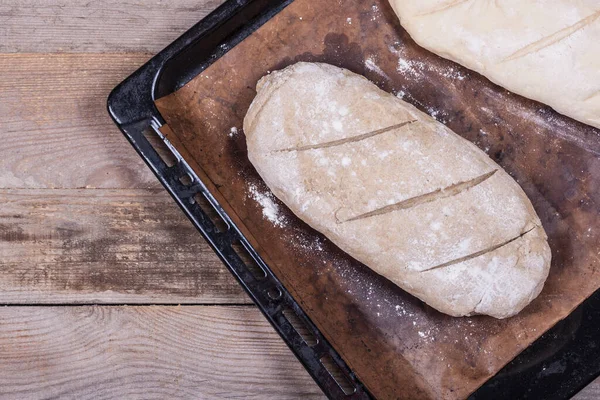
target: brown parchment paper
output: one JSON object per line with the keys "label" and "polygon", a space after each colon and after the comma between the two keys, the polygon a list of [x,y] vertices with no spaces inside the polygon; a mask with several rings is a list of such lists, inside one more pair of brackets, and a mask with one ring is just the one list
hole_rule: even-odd
{"label": "brown parchment paper", "polygon": [[[156,102],[169,127],[165,131],[176,147],[207,182],[281,280],[372,393],[379,399],[461,399],[468,396],[514,357],[600,287],[600,223],[600,131],[560,115],[542,105],[507,92],[479,75],[419,48],[401,27],[386,0],[297,0],[178,92]],[[270,193],[247,159],[242,120],[254,96],[257,80],[271,70],[280,69],[298,61],[321,61],[344,67],[365,76],[440,120],[459,134],[481,147],[519,182],[532,201],[549,236],[553,259],[550,276],[540,297],[516,317],[500,321],[489,317],[453,318],[438,313],[340,251],[325,238],[309,228],[274,198],[278,211],[275,220],[263,211]]]}

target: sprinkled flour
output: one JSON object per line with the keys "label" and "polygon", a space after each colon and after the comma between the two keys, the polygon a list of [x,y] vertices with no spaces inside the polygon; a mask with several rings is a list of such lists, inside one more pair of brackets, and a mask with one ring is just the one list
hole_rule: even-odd
{"label": "sprinkled flour", "polygon": [[377,21],[378,17],[381,15],[379,7],[375,4],[371,7],[372,12],[371,21]]}
{"label": "sprinkled flour", "polygon": [[310,252],[312,255],[313,253],[323,251],[323,242],[321,238],[307,235],[299,234],[293,238],[292,244],[301,249]]}
{"label": "sprinkled flour", "polygon": [[467,76],[463,74],[456,67],[440,67],[432,63],[426,63],[421,61],[408,59],[406,57],[403,50],[400,50],[393,46],[389,46],[389,50],[398,57],[397,71],[405,75],[407,75],[417,80],[421,80],[425,79],[425,72],[433,72],[444,77],[460,81],[464,80]]}
{"label": "sprinkled flour", "polygon": [[390,80],[389,76],[378,66],[372,58],[367,58],[365,61],[365,67],[369,70],[376,73],[380,76]]}
{"label": "sprinkled flour", "polygon": [[[416,81],[421,81],[426,78],[426,74],[432,72],[441,76],[461,81],[467,77],[454,67],[447,67],[443,68],[430,63],[425,63],[421,61],[407,59],[404,54],[403,50],[398,50],[395,46],[390,46],[389,49],[392,53],[398,56],[398,60],[397,71],[402,74],[410,77]],[[442,123],[446,123],[448,115],[442,111],[433,107],[427,106],[418,101],[409,94],[403,90],[399,90],[395,95],[401,99],[417,105],[425,109],[430,116]],[[377,64],[374,58],[370,57],[364,61],[365,68],[388,80],[392,80]]]}
{"label": "sprinkled flour", "polygon": [[273,195],[270,193],[261,193],[254,184],[249,187],[249,193],[251,198],[259,203],[262,208],[263,217],[267,219],[271,222],[276,226],[281,227],[285,226],[285,218],[279,214],[279,206],[275,203]]}
{"label": "sprinkled flour", "polygon": [[231,127],[230,131],[228,135],[228,136],[232,138],[233,137],[235,137],[238,133],[239,132],[237,127]]}

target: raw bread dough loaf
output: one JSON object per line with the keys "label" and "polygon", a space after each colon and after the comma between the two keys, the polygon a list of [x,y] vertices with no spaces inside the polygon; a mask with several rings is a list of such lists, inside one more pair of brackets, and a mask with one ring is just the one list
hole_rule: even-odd
{"label": "raw bread dough loaf", "polygon": [[551,256],[546,235],[530,202],[518,184],[483,152],[474,145],[412,106],[381,90],[366,79],[349,71],[325,64],[300,63],[264,77],[258,84],[258,93],[244,120],[249,158],[271,190],[300,218],[325,235],[344,251],[439,311],[455,316],[482,314],[503,318],[517,314],[539,294],[548,275]]}
{"label": "raw bread dough loaf", "polygon": [[496,83],[516,93],[549,105],[559,112],[590,125],[600,128],[600,2],[595,0],[389,0],[400,19],[401,23],[419,45],[441,56],[452,60],[480,73]]}

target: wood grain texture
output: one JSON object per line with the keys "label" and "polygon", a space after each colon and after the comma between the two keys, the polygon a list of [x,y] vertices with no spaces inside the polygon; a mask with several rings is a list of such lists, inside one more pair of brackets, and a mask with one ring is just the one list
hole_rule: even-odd
{"label": "wood grain texture", "polygon": [[14,0],[0,3],[0,53],[119,52],[158,52],[205,16],[224,1],[222,0],[160,0],[151,2],[106,0],[96,2],[85,0]]}
{"label": "wood grain texture", "polygon": [[598,378],[584,389],[572,398],[572,400],[596,400],[600,399],[600,378]]}
{"label": "wood grain texture", "polygon": [[13,306],[0,308],[0,399],[71,398],[75,399],[152,398],[194,399],[198,398],[323,399],[321,392],[255,307],[64,307],[22,307],[18,304],[130,303],[247,304],[249,299],[115,127],[105,109],[109,91],[149,58],[220,4],[222,0],[190,0],[143,2],[52,0],[18,0],[0,3],[0,234],[0,303]]}
{"label": "wood grain texture", "polygon": [[[189,0],[141,2],[62,0],[13,0],[0,3],[0,188],[159,188],[155,180],[106,115],[105,103],[109,90],[141,64],[218,5],[223,0]],[[0,398],[75,398],[79,399],[128,398],[322,398],[318,389],[256,310],[250,307],[14,307],[0,308]],[[201,239],[190,239],[196,233],[163,191],[76,190],[0,190],[0,303],[156,302],[233,303],[249,301]],[[579,400],[600,398],[600,380],[575,397]],[[177,243],[185,244],[187,251],[176,253]]]}
{"label": "wood grain texture", "polygon": [[212,250],[163,189],[92,190],[2,189],[0,195],[0,304],[108,302],[139,303],[250,303],[249,299]]}
{"label": "wood grain texture", "polygon": [[6,55],[0,55],[0,130],[2,137],[0,144],[0,188],[30,187],[41,188],[77,188],[84,187],[105,188],[158,187],[157,181],[111,120],[106,110],[106,100],[111,90],[148,59],[148,55],[140,54],[129,56],[113,54],[57,55]]}
{"label": "wood grain texture", "polygon": [[324,399],[317,386],[255,307],[95,307],[10,307],[0,309],[0,398],[7,399],[162,399],[221,399],[234,398],[257,399]]}

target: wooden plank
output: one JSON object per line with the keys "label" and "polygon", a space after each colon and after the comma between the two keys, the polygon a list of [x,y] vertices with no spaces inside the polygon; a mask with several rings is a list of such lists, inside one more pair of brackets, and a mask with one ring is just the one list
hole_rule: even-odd
{"label": "wooden plank", "polygon": [[600,378],[598,378],[584,389],[572,398],[572,400],[596,400],[600,399]]}
{"label": "wooden plank", "polygon": [[119,190],[97,189],[64,190],[58,189],[2,189],[0,195],[0,304],[77,303],[97,302],[102,303],[250,303],[249,299],[208,245],[163,189],[123,189]]}
{"label": "wooden plank", "polygon": [[99,188],[158,187],[157,181],[113,123],[106,110],[106,100],[111,90],[121,81],[146,61],[147,55],[88,54],[84,55],[0,55],[0,130],[2,137],[0,144],[0,188],[20,187],[59,188],[95,187]]}
{"label": "wooden plank", "polygon": [[255,307],[118,307],[95,306],[91,307],[9,307],[0,309],[0,398],[41,399],[58,398],[81,399],[208,399],[223,398],[290,399],[324,399],[315,383]]}
{"label": "wooden plank", "polygon": [[18,0],[9,2],[0,2],[0,53],[10,53],[93,52],[158,52],[218,6],[224,0],[191,0],[140,2],[124,2],[116,0],[104,0],[100,2],[92,2],[85,0]]}

